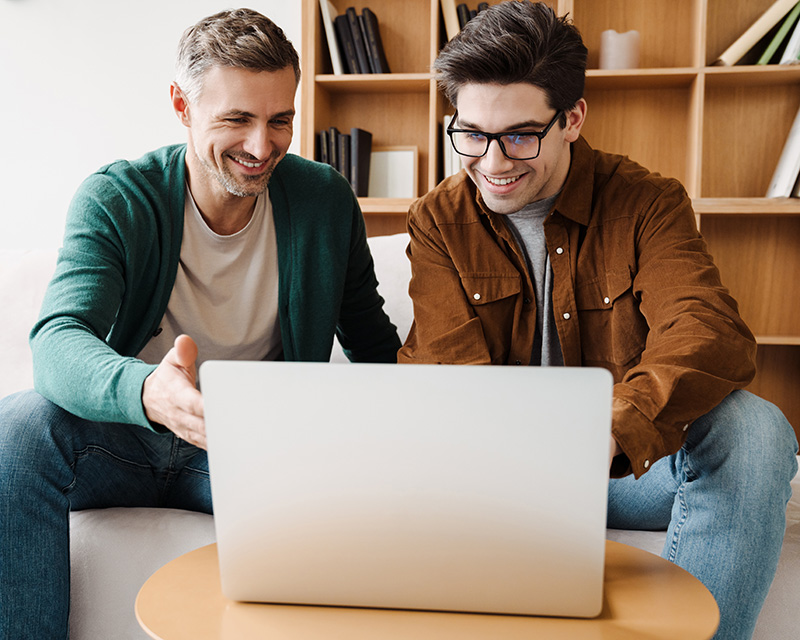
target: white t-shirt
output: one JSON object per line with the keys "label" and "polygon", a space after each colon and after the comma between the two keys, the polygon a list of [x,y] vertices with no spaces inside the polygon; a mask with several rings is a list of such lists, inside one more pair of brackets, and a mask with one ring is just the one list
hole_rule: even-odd
{"label": "white t-shirt", "polygon": [[167,308],[158,330],[137,357],[148,363],[157,365],[173,345],[175,338],[183,333],[193,338],[199,347],[198,366],[205,360],[217,359],[236,360],[273,360],[280,357],[282,350],[278,313],[278,262],[274,223],[268,192],[258,196],[253,216],[244,229],[232,235],[222,236],[213,232],[204,221],[187,186],[186,191],[183,236],[177,275]]}

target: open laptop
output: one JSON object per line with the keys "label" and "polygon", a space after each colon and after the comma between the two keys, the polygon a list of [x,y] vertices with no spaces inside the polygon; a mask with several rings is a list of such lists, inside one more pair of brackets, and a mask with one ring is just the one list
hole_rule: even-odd
{"label": "open laptop", "polygon": [[201,366],[213,501],[223,594],[237,601],[583,617],[595,617],[602,609],[612,378],[604,369],[581,368],[502,367],[209,361]]}

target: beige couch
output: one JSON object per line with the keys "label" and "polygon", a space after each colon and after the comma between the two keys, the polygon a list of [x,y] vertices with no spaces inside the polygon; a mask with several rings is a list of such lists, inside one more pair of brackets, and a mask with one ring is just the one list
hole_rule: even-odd
{"label": "beige couch", "polygon": [[[169,560],[187,551],[214,541],[213,518],[207,515],[171,510],[143,509],[108,509],[73,512],[71,521],[72,581],[71,638],[93,640],[147,638],[136,623],[133,608],[136,593],[150,574]],[[32,385],[31,364],[26,335],[36,317],[46,284],[53,271],[56,255],[54,251],[0,251],[0,355],[0,397]],[[800,481],[795,479],[795,494],[789,506],[789,519],[780,566],[754,636],[760,640],[778,640],[798,637],[800,602]],[[404,252],[407,240],[405,234],[370,239],[382,295],[386,300],[386,309],[404,337],[411,323],[412,311],[407,289],[410,270]],[[659,553],[665,537],[663,532],[608,531],[610,538]],[[341,350],[336,346],[332,360],[344,360]]]}

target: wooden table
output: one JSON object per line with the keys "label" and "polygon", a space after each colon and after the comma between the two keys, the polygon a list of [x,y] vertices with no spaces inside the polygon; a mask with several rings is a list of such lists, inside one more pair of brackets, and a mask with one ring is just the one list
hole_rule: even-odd
{"label": "wooden table", "polygon": [[241,640],[269,638],[284,640],[390,640],[398,639],[475,640],[508,640],[538,638],[561,638],[573,640],[660,640],[707,640],[715,632],[719,619],[718,608],[711,594],[698,580],[682,569],[657,556],[627,545],[608,541],[606,551],[604,606],[600,617],[591,620],[516,616],[238,603],[227,599],[221,593],[216,545],[206,546],[177,558],[154,573],[139,592],[135,605],[138,622],[150,636],[158,640]]}

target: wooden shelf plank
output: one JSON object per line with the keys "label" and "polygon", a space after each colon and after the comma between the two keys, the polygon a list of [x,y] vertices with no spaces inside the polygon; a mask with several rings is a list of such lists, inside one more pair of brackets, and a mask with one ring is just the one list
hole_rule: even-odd
{"label": "wooden shelf plank", "polygon": [[800,336],[785,336],[763,335],[756,335],[755,337],[758,345],[796,346],[800,346]]}
{"label": "wooden shelf plank", "polygon": [[611,70],[589,69],[586,74],[586,83],[588,88],[597,89],[629,89],[633,88],[648,89],[659,89],[667,87],[689,87],[699,74],[699,68],[662,68]]}
{"label": "wooden shelf plank", "polygon": [[387,93],[428,92],[433,75],[429,73],[396,73],[394,74],[346,74],[342,75],[322,74],[315,77],[316,83],[321,87],[333,92],[360,93]]}
{"label": "wooden shelf plank", "polygon": [[702,215],[800,215],[800,198],[694,198],[692,202],[695,213]]}
{"label": "wooden shelf plank", "polygon": [[358,198],[359,205],[363,213],[368,213],[372,215],[387,215],[406,214],[410,206],[414,202],[415,198]]}
{"label": "wooden shelf plank", "polygon": [[800,65],[742,65],[738,66],[718,66],[706,67],[704,71],[708,85],[716,86],[753,86],[769,84],[800,83]]}

